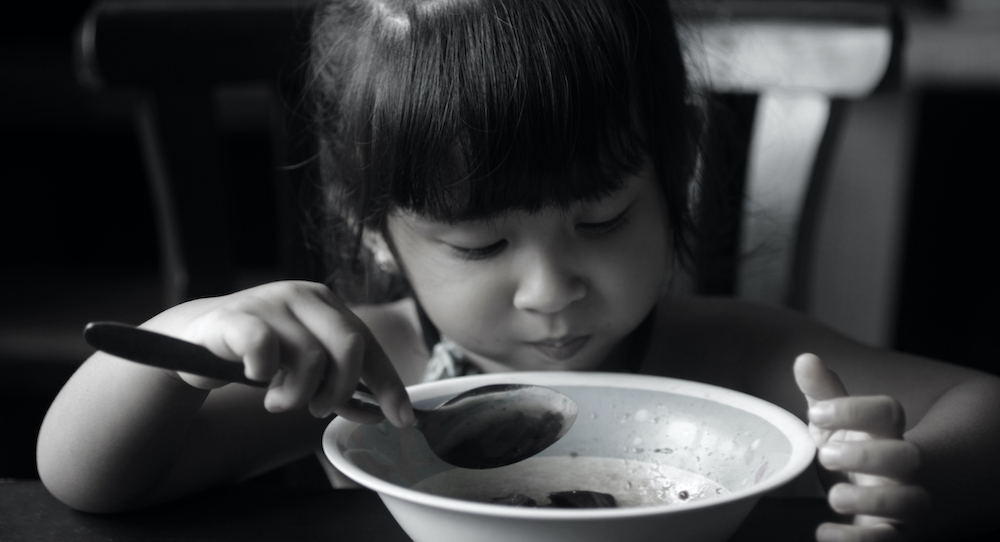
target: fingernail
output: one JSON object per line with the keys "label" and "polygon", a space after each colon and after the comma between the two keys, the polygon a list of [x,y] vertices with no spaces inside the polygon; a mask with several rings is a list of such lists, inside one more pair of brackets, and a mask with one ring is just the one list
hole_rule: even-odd
{"label": "fingernail", "polygon": [[830,442],[820,448],[819,453],[819,459],[821,464],[828,469],[836,469],[841,466],[842,458],[842,445],[838,442]]}
{"label": "fingernail", "polygon": [[414,413],[410,404],[404,404],[399,407],[398,413],[398,417],[400,421],[404,427],[409,427],[415,424],[415,420]]}
{"label": "fingernail", "polygon": [[829,496],[829,503],[832,508],[839,513],[853,513],[856,503],[856,497],[853,492],[848,486],[842,485],[838,485],[831,489]]}
{"label": "fingernail", "polygon": [[280,399],[279,394],[271,391],[270,391],[265,395],[264,402],[265,409],[269,412],[275,413],[284,412],[285,408],[283,403]]}
{"label": "fingernail", "polygon": [[316,418],[320,419],[324,419],[329,417],[334,414],[335,407],[331,406],[316,406],[310,405],[309,408],[311,414]]}
{"label": "fingernail", "polygon": [[841,526],[828,523],[824,523],[818,528],[816,534],[816,538],[818,542],[838,542],[847,540]]}
{"label": "fingernail", "polygon": [[808,419],[814,424],[820,426],[824,426],[829,424],[833,421],[834,413],[834,405],[826,402],[819,402],[808,410]]}
{"label": "fingernail", "polygon": [[276,372],[269,385],[269,389],[277,388],[281,386],[285,378],[286,374],[285,370],[282,368]]}

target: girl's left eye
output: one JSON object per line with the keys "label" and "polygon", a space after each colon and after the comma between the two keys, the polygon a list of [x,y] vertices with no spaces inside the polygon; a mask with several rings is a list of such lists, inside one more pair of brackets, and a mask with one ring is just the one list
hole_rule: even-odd
{"label": "girl's left eye", "polygon": [[484,247],[469,248],[450,245],[452,249],[456,251],[464,258],[468,260],[480,260],[488,258],[500,252],[506,246],[507,242],[506,240],[502,240]]}
{"label": "girl's left eye", "polygon": [[601,222],[585,223],[581,223],[577,224],[577,228],[585,233],[598,234],[604,234],[613,232],[626,225],[630,219],[630,213],[631,205],[622,212],[610,220]]}

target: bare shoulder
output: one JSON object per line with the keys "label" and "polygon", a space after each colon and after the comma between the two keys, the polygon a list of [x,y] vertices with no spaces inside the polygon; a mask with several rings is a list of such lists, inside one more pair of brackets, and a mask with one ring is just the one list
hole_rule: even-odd
{"label": "bare shoulder", "polygon": [[778,402],[799,401],[801,397],[790,392],[785,399],[782,390],[795,388],[791,368],[795,356],[802,352],[803,336],[811,334],[810,326],[798,315],[784,309],[769,307],[728,298],[684,298],[663,298],[657,308],[656,327],[644,369],[650,373],[705,382],[740,390]]}
{"label": "bare shoulder", "polygon": [[851,394],[864,395],[889,394],[906,403],[908,411],[922,411],[945,390],[977,375],[972,371],[958,366],[860,343],[797,311],[729,298],[665,298],[658,307],[657,329],[645,367],[652,373],[707,382],[743,391],[762,397],[794,411],[803,409],[805,404],[795,384],[792,367],[795,358],[802,353],[814,353],[839,374]]}
{"label": "bare shoulder", "polygon": [[427,350],[423,342],[415,302],[409,297],[394,302],[375,305],[363,305],[350,307],[370,329],[391,360],[404,383],[408,385],[419,382],[429,358]]}

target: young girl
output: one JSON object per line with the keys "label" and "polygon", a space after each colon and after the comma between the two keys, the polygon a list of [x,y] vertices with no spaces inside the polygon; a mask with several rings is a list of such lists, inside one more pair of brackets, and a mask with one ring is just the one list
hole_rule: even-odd
{"label": "young girl", "polygon": [[1000,380],[971,370],[858,344],[797,313],[728,299],[670,298],[670,268],[684,256],[692,233],[689,201],[699,130],[669,9],[663,0],[338,0],[317,11],[311,60],[330,251],[351,264],[365,254],[404,287],[405,295],[375,303],[346,305],[344,296],[376,298],[376,280],[366,273],[339,297],[321,283],[283,282],[175,306],[142,326],[204,345],[220,356],[243,363],[247,377],[271,383],[266,391],[138,365],[98,352],[79,369],[53,404],[38,439],[38,469],[47,488],[73,508],[107,512],[149,505],[266,470],[313,451],[333,413],[368,422],[371,418],[343,406],[360,378],[374,391],[388,420],[399,428],[414,423],[404,384],[469,373],[520,370],[632,371],[708,382],[758,395],[808,419],[828,478],[830,506],[856,518],[852,525],[820,525],[819,540],[892,540],[906,534],[937,536],[991,526],[1000,474],[994,462],[1000,451]]}

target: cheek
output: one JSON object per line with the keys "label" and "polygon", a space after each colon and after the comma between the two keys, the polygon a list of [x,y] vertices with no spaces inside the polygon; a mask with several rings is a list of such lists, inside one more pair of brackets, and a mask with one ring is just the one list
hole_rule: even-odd
{"label": "cheek", "polygon": [[604,258],[610,271],[604,278],[618,294],[633,303],[650,297],[659,298],[667,273],[669,258],[669,242],[663,218],[660,213],[648,213],[634,223],[632,230],[612,244],[612,252]]}
{"label": "cheek", "polygon": [[439,269],[431,273],[411,277],[410,281],[415,295],[432,321],[439,327],[439,331],[457,341],[464,337],[485,340],[496,327],[497,321],[509,305],[512,295],[504,285],[502,280],[492,278],[489,273],[450,272]]}
{"label": "cheek", "polygon": [[658,299],[663,286],[667,269],[665,248],[655,249],[649,245],[633,246],[624,245],[619,247],[614,258],[609,258],[601,279],[604,289],[615,304],[623,310],[636,305],[639,312],[643,312],[645,306],[656,301]]}

